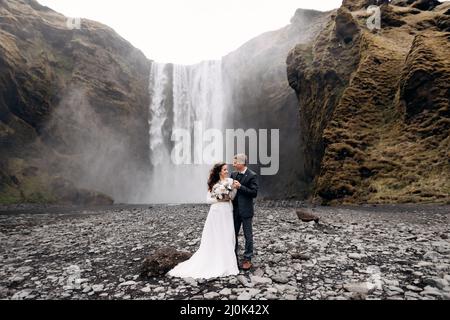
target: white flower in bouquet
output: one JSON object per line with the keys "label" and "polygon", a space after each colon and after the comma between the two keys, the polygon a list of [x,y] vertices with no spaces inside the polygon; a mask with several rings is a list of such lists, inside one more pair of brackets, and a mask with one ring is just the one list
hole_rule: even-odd
{"label": "white flower in bouquet", "polygon": [[214,197],[218,200],[223,200],[227,197],[225,196],[230,196],[230,195],[232,191],[232,186],[230,182],[228,181],[224,183],[220,182],[215,185],[212,190],[212,197]]}

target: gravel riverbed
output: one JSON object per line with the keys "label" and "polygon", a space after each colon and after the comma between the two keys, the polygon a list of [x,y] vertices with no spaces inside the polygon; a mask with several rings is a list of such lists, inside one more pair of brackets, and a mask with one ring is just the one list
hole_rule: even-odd
{"label": "gravel riverbed", "polygon": [[[254,269],[236,276],[211,280],[177,279],[167,277],[144,279],[138,275],[144,258],[159,248],[168,247],[193,253],[199,246],[202,229],[209,207],[201,204],[177,205],[117,206],[100,208],[28,207],[0,207],[0,299],[219,299],[240,300],[371,299],[434,299],[450,299],[450,231],[449,224],[450,206],[419,205],[366,206],[344,207],[318,207],[313,211],[321,217],[320,224],[300,222],[295,213],[294,206],[283,202],[258,202],[254,222],[255,248]],[[243,249],[243,235],[239,240]]]}

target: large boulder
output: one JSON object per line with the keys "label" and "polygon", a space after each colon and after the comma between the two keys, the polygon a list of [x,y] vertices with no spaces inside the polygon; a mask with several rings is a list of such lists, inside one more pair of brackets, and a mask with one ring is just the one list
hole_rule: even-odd
{"label": "large boulder", "polygon": [[162,248],[157,250],[145,259],[141,268],[141,277],[154,277],[163,276],[178,264],[187,260],[193,255],[187,252],[180,252],[173,248]]}
{"label": "large boulder", "polygon": [[310,210],[308,209],[303,208],[301,209],[296,209],[296,213],[298,218],[303,222],[310,222],[314,221],[315,223],[319,223],[320,219],[320,217],[315,214]]}

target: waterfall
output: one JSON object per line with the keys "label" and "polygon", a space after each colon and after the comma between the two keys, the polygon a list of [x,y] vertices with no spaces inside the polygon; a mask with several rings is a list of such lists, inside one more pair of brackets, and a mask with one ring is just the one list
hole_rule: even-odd
{"label": "waterfall", "polygon": [[151,160],[151,165],[157,165],[161,163],[169,157],[169,151],[165,143],[163,133],[163,125],[168,119],[168,113],[166,107],[166,89],[170,79],[165,71],[166,67],[164,64],[153,63],[150,76],[151,85],[150,85],[152,101],[150,105],[149,136],[151,137],[149,141]]}
{"label": "waterfall", "polygon": [[[174,143],[171,139],[174,130],[181,129],[187,130],[194,138],[194,123],[201,123],[204,130],[212,128],[223,131],[225,127],[225,120],[227,109],[221,61],[205,61],[197,64],[188,66],[158,63],[154,62],[151,69],[150,80],[150,91],[151,101],[149,109],[149,130],[150,162],[153,172],[151,180],[148,199],[150,203],[181,203],[204,202],[206,197],[207,187],[206,183],[211,164],[186,164],[178,165],[173,163],[171,156]],[[201,157],[201,145],[195,144],[192,140],[192,158],[196,154]],[[222,157],[216,161],[223,161]]]}

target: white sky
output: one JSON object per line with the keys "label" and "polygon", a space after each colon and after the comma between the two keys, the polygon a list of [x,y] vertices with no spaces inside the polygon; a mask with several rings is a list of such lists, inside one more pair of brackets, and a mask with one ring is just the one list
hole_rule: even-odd
{"label": "white sky", "polygon": [[182,64],[189,64],[211,59],[218,59],[234,50],[247,41],[262,33],[280,28],[288,24],[297,8],[306,8],[324,11],[339,7],[343,0],[316,0],[312,1],[304,0],[129,0],[125,1],[111,0],[37,0],[42,4],[47,6],[69,17],[78,17],[92,19],[103,23],[111,27],[123,37],[136,47],[142,50],[148,58],[161,62],[170,62]]}

